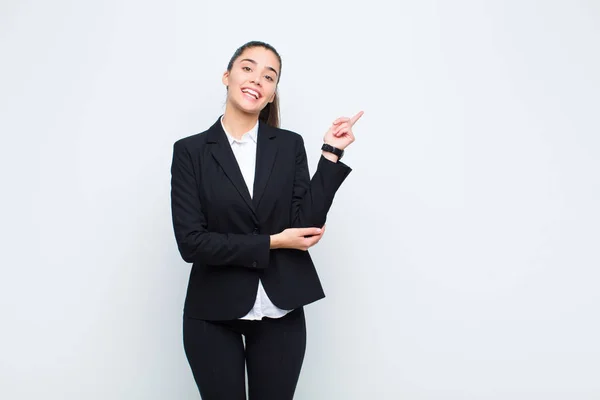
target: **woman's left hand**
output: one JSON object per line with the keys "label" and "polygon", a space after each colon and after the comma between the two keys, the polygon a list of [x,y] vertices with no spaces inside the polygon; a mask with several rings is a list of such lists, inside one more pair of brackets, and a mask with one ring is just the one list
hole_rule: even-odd
{"label": "woman's left hand", "polygon": [[324,137],[324,142],[339,149],[343,150],[352,143],[355,139],[352,129],[353,126],[364,113],[365,112],[361,111],[351,118],[345,117],[341,117],[335,120],[332,125],[326,133]]}

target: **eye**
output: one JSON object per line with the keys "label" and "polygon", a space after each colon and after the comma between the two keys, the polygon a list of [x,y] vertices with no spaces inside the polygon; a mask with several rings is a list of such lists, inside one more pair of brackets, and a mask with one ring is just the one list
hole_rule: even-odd
{"label": "eye", "polygon": [[242,70],[249,72],[251,71],[251,68],[247,66],[244,66],[243,65]]}
{"label": "eye", "polygon": [[265,78],[270,81],[271,81],[271,82],[275,80],[269,75],[266,75]]}

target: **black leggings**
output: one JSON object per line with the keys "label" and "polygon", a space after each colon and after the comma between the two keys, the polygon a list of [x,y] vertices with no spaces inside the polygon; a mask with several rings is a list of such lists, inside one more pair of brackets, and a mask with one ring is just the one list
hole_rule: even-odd
{"label": "black leggings", "polygon": [[[303,308],[299,308],[280,318],[275,319],[265,318],[258,320],[208,321],[184,317],[183,328],[184,349],[195,380],[203,400],[246,400],[245,379],[245,363],[247,364],[249,400],[292,400],[304,358],[306,343],[306,328]],[[245,335],[245,348],[241,336]]]}

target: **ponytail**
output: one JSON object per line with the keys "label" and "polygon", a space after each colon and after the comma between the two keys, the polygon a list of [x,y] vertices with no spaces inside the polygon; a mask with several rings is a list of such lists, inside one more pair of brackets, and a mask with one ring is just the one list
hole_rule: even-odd
{"label": "ponytail", "polygon": [[259,121],[260,121],[270,126],[278,128],[280,127],[279,104],[279,97],[277,93],[276,93],[272,102],[267,104],[261,111],[259,117]]}

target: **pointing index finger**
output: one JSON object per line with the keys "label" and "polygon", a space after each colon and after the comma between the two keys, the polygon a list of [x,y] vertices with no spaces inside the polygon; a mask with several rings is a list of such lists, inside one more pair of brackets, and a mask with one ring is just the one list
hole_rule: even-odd
{"label": "pointing index finger", "polygon": [[364,113],[363,111],[358,112],[355,116],[350,119],[350,125],[354,125],[358,120]]}

